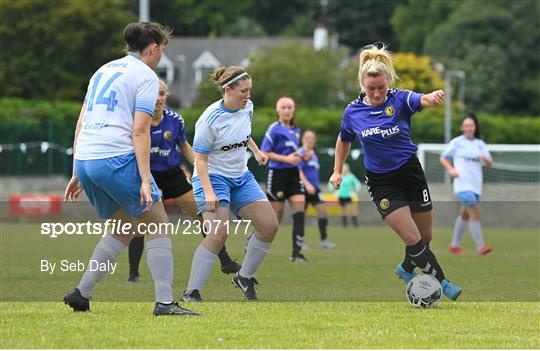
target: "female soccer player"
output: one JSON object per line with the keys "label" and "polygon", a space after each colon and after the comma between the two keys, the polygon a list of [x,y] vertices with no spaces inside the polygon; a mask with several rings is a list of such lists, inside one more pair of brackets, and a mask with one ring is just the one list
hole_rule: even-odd
{"label": "female soccer player", "polygon": [[358,193],[361,188],[361,184],[357,177],[350,171],[349,165],[345,163],[343,166],[342,179],[340,186],[337,192],[338,198],[342,213],[342,226],[345,227],[348,225],[348,217],[350,216],[353,225],[358,227],[357,212],[357,207],[353,204],[352,200],[354,193]]}
{"label": "female soccer player", "polygon": [[[159,88],[159,80],[154,71],[159,62],[170,33],[157,23],[129,23],[124,30],[124,37],[129,55],[105,64],[91,78],[77,124],[74,141],[74,164],[73,175],[66,189],[64,199],[74,201],[84,189],[100,218],[114,219],[118,223],[130,223],[133,229],[138,224],[149,225],[169,222],[160,198],[161,194],[150,173],[150,125]],[[150,237],[147,246],[147,262],[154,281],[156,296],[154,315],[190,315],[197,314],[179,306],[173,299],[172,289],[173,271],[173,260],[171,240],[165,229]],[[115,231],[110,230],[95,247],[90,261],[109,268],[134,236],[123,234],[118,224]],[[90,311],[89,299],[96,283],[102,279],[108,271],[92,270],[88,267],[78,286],[64,295],[64,302],[76,311]]]}
{"label": "female soccer player", "polygon": [[312,130],[305,130],[302,136],[302,148],[299,149],[299,153],[303,158],[300,164],[300,178],[306,190],[305,210],[310,203],[317,210],[318,224],[320,235],[320,240],[319,247],[326,249],[333,249],[337,246],[327,238],[327,227],[328,223],[327,214],[327,207],[320,190],[320,163],[314,149],[316,145],[316,133]]}
{"label": "female soccer player", "polygon": [[[267,154],[270,161],[268,165],[269,169],[267,181],[267,195],[280,223],[283,217],[284,201],[288,200],[291,210],[293,223],[292,236],[293,247],[291,261],[303,262],[308,261],[301,251],[304,244],[304,222],[305,190],[300,178],[298,166],[303,159],[299,152],[301,131],[294,122],[295,108],[295,102],[290,97],[281,97],[276,104],[276,112],[278,121],[271,124],[267,130],[260,149]],[[307,158],[312,153],[306,153],[303,157]]]}
{"label": "female soccer player", "polygon": [[251,149],[258,164],[265,164],[268,159],[259,149],[251,137],[251,126],[253,114],[253,104],[250,98],[252,83],[250,76],[241,66],[231,66],[217,69],[212,76],[212,81],[223,90],[223,98],[210,105],[203,113],[196,123],[193,149],[195,153],[195,168],[192,182],[199,213],[203,215],[204,223],[207,227],[206,236],[196,250],[193,257],[189,282],[183,295],[184,301],[201,301],[201,293],[215,261],[229,234],[236,234],[234,225],[229,222],[229,210],[244,220],[250,220],[256,230],[249,240],[244,260],[240,270],[233,278],[233,283],[242,290],[245,300],[258,300],[255,288],[258,283],[253,276],[266,255],[278,229],[278,222],[270,205],[254,177],[247,167],[247,148]]}
{"label": "female soccer player", "polygon": [[[180,155],[176,150],[177,145],[186,159],[193,165],[194,156],[191,146],[187,140],[184,127],[184,121],[181,116],[172,109],[166,106],[166,101],[168,94],[168,88],[164,81],[160,80],[159,92],[151,124],[151,144],[150,167],[152,175],[163,194],[163,199],[173,199],[175,203],[190,216],[195,219],[200,219],[197,215],[197,207],[193,195],[192,187],[180,167],[181,162]],[[130,270],[128,282],[136,282],[140,279],[138,269],[144,246],[144,236],[137,236],[130,241],[129,248],[129,258]],[[218,255],[223,273],[235,273],[240,269],[240,265],[231,259],[224,246]]]}
{"label": "female soccer player", "polygon": [[485,245],[479,218],[479,199],[481,195],[483,178],[482,169],[482,163],[489,167],[493,164],[492,157],[480,135],[479,125],[474,113],[468,113],[461,122],[461,130],[463,134],[451,140],[449,144],[441,156],[440,161],[454,179],[453,186],[454,192],[461,204],[461,210],[455,222],[453,238],[448,251],[461,256],[464,252],[460,245],[467,223],[475,244],[478,254],[485,255],[493,250],[490,246]]}
{"label": "female soccer player", "polygon": [[449,282],[429,246],[432,235],[432,205],[426,180],[421,166],[415,154],[417,147],[412,141],[410,134],[410,124],[412,115],[423,108],[442,104],[445,95],[441,89],[428,94],[421,94],[406,90],[388,88],[394,83],[397,76],[394,70],[392,56],[385,46],[369,45],[361,50],[358,80],[362,91],[360,97],[349,104],[344,111],[340,134],[336,143],[334,172],[330,181],[335,188],[339,188],[342,178],[343,163],[350,150],[351,143],[356,137],[360,138],[364,154],[365,176],[369,192],[381,216],[400,237],[405,244],[405,260],[396,267],[397,276],[407,282],[415,276],[414,268],[419,267],[424,273],[432,275],[441,282],[444,294],[455,301],[463,290]]}

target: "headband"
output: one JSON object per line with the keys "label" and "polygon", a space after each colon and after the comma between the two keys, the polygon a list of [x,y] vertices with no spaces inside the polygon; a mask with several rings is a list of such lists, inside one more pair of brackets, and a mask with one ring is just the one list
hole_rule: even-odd
{"label": "headband", "polygon": [[247,72],[243,72],[226,83],[225,82],[222,86],[222,88],[224,88],[228,86],[242,78],[246,76],[248,76],[248,74]]}

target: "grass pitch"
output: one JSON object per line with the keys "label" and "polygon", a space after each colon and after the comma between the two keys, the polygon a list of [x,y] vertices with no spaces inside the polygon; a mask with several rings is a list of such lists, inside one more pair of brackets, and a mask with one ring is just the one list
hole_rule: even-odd
{"label": "grass pitch", "polygon": [[[330,237],[339,247],[334,250],[318,249],[318,235],[316,227],[307,227],[308,263],[290,263],[290,227],[283,226],[266,260],[258,273],[260,302],[243,302],[239,290],[228,285],[231,277],[223,275],[216,267],[203,294],[204,304],[185,304],[202,313],[202,317],[152,317],[153,286],[143,255],[141,283],[127,284],[127,253],[120,257],[117,271],[96,287],[91,305],[92,313],[74,313],[60,302],[64,293],[77,284],[83,272],[56,272],[52,275],[40,270],[40,259],[58,261],[62,259],[87,261],[98,238],[86,235],[53,239],[39,235],[39,225],[1,224],[0,347],[7,348],[469,348],[540,348],[540,249],[540,234],[537,229],[485,229],[486,240],[494,247],[494,253],[484,257],[475,256],[470,238],[465,239],[466,256],[451,256],[446,250],[451,234],[451,228],[436,228],[432,247],[449,278],[465,289],[460,301],[455,303],[444,298],[438,308],[425,310],[414,309],[405,302],[405,286],[393,274],[393,268],[403,257],[403,245],[388,227],[330,228]],[[173,237],[175,260],[175,296],[179,297],[187,281],[193,252],[200,239],[194,235]],[[243,257],[244,235],[229,237],[227,245],[232,257]]]}

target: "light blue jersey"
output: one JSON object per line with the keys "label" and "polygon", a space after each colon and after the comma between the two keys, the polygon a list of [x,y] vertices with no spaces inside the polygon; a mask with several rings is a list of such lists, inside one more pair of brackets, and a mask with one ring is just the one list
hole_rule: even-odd
{"label": "light blue jersey", "polygon": [[[139,172],[132,139],[134,111],[146,112],[149,119],[153,114],[159,88],[159,79],[152,69],[132,54],[122,58],[105,64],[91,78],[85,100],[86,110],[82,118],[82,126],[77,139],[74,164],[76,174],[100,218],[108,218],[120,209],[135,217],[140,216],[146,207],[140,203],[141,178]],[[162,194],[152,177],[150,183],[153,201],[159,201]]]}
{"label": "light blue jersey", "polygon": [[[245,108],[233,111],[226,109],[223,105],[223,100],[219,100],[208,107],[201,116],[196,123],[193,150],[198,153],[208,154],[208,169],[210,181],[221,206],[228,207],[236,214],[245,206],[255,201],[266,199],[266,196],[247,167],[247,147],[251,136],[251,125],[253,113],[253,103],[249,100]],[[206,210],[205,194],[195,166],[195,170],[192,182],[195,200],[198,208],[198,215]]]}
{"label": "light blue jersey", "polygon": [[135,56],[131,54],[103,65],[91,78],[85,99],[86,109],[82,119],[82,128],[78,136],[74,158],[78,160],[88,160],[101,159],[133,153],[134,149],[132,139],[133,121],[135,111],[146,112],[149,117],[153,115],[159,89],[159,79],[153,70]]}
{"label": "light blue jersey", "polygon": [[[196,123],[193,145],[193,150],[198,153],[208,154],[208,172],[211,174],[216,174],[231,178],[236,178],[242,176],[247,170],[247,148],[249,140],[251,136],[251,125],[253,114],[253,103],[249,100],[245,108],[233,111],[226,109],[223,105],[223,99],[215,102],[206,109]],[[194,176],[197,176],[196,167],[195,168]]]}
{"label": "light blue jersey", "polygon": [[457,194],[461,192],[469,191],[481,196],[482,190],[483,177],[482,170],[482,163],[481,156],[486,156],[491,160],[491,155],[486,145],[483,140],[477,138],[469,139],[462,135],[451,140],[447,147],[444,151],[441,156],[452,160],[454,166],[459,176],[454,179],[453,185],[454,193]]}

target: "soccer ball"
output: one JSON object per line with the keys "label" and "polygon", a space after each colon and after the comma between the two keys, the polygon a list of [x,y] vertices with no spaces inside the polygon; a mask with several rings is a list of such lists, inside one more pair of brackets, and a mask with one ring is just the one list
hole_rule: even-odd
{"label": "soccer ball", "polygon": [[422,274],[416,276],[412,279],[411,279],[407,285],[406,290],[407,299],[412,306],[417,308],[421,307],[423,308],[436,307],[439,303],[442,291],[441,283],[430,275]]}

